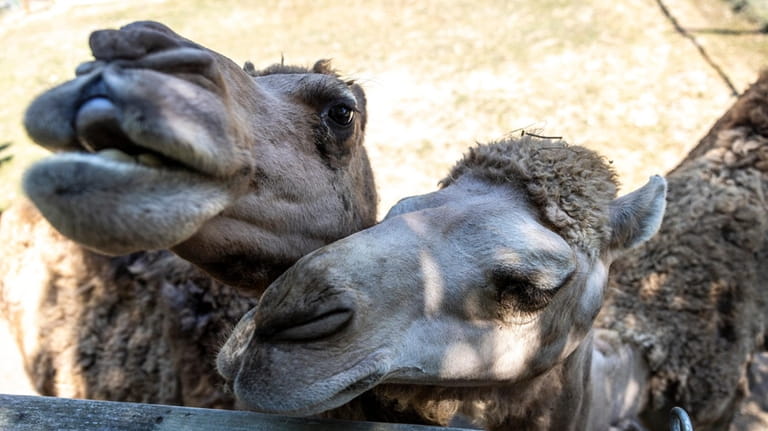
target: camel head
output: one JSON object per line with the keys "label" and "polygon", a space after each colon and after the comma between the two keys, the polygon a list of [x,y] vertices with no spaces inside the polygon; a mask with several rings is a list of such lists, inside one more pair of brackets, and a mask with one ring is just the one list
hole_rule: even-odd
{"label": "camel head", "polygon": [[223,281],[243,287],[263,287],[305,253],[375,223],[376,196],[367,155],[362,145],[366,119],[365,98],[361,87],[336,75],[326,61],[320,61],[311,69],[278,65],[257,72],[249,63],[242,69],[225,57],[180,36],[158,22],[137,22],[116,30],[95,31],[89,41],[95,59],[78,67],[75,78],[38,96],[27,109],[24,123],[33,141],[57,153],[30,167],[23,181],[25,192],[57,230],[83,245],[111,255],[168,247]]}
{"label": "camel head", "polygon": [[455,166],[438,191],[401,200],[380,224],[320,249],[304,257],[266,290],[258,306],[244,316],[217,357],[218,370],[230,381],[242,405],[262,411],[309,416],[338,406],[380,383],[456,386],[523,384],[568,361],[589,333],[602,302],[608,267],[617,254],[650,238],[659,226],[665,206],[665,181],[657,175],[644,187],[616,200],[615,174],[605,161],[586,148],[528,138],[475,147]]}

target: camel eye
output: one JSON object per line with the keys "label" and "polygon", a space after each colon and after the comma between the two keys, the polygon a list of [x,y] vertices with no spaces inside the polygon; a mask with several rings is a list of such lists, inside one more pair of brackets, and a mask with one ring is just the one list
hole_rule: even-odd
{"label": "camel eye", "polygon": [[354,118],[354,109],[346,105],[342,104],[332,105],[328,110],[328,118],[338,125],[343,126],[347,126],[351,124]]}
{"label": "camel eye", "polygon": [[534,312],[547,306],[558,289],[544,289],[539,287],[535,276],[504,268],[498,268],[490,272],[490,282],[494,286],[497,300],[504,309],[512,309],[525,312]]}

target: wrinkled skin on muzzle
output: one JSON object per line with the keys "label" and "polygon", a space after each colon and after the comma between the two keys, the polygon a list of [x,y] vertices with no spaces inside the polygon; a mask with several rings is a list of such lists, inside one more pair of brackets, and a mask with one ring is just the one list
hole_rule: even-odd
{"label": "wrinkled skin on muzzle", "polygon": [[104,30],[93,33],[90,42],[95,60],[79,66],[76,78],[39,96],[26,111],[25,125],[33,140],[51,150],[68,152],[39,162],[27,172],[24,182],[25,191],[47,218],[63,233],[95,249],[115,254],[174,245],[189,237],[204,223],[232,203],[245,188],[253,166],[237,125],[230,118],[238,108],[222,97],[238,68],[209,51],[155,23],[138,23],[120,30]]}

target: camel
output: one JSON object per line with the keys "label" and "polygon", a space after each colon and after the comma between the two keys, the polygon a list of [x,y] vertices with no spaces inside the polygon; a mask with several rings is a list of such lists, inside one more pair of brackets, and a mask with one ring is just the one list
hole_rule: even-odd
{"label": "camel", "polygon": [[56,153],[29,168],[22,185],[34,205],[22,202],[1,214],[0,235],[5,258],[0,259],[0,313],[9,321],[35,388],[43,395],[230,408],[235,404],[214,368],[215,353],[233,324],[256,302],[254,298],[285,269],[309,251],[375,223],[377,201],[373,178],[363,141],[366,121],[366,98],[360,85],[342,79],[325,60],[309,68],[277,64],[258,71],[248,62],[243,70],[225,57],[180,36],[158,22],[137,22],[116,30],[95,31],[89,39],[95,59],[79,66],[74,79],[42,94],[30,104],[24,122],[33,140]]}
{"label": "camel", "polygon": [[[762,429],[759,418],[739,409],[746,394],[752,411],[764,409],[768,303],[760,290],[765,283],[766,187],[768,128],[768,72],[764,72],[684,160],[666,176],[669,186],[666,213],[657,235],[617,257],[609,274],[576,270],[577,279],[566,278],[565,288],[585,277],[594,277],[595,294],[582,287],[582,296],[569,297],[566,290],[531,289],[555,285],[564,264],[541,251],[551,235],[572,220],[546,201],[550,195],[577,209],[582,196],[544,186],[527,188],[528,197],[510,191],[488,204],[489,186],[465,179],[473,152],[450,174],[442,191],[401,201],[380,225],[309,254],[266,290],[262,303],[244,316],[218,357],[218,367],[243,403],[256,410],[306,415],[336,406],[370,388],[354,402],[390,405],[420,422],[446,424],[459,413],[490,429],[660,429],[666,426],[670,407],[677,405],[690,411],[695,430]],[[511,257],[512,279],[518,303],[508,307],[486,306],[482,298],[490,293],[503,305],[494,265]],[[519,157],[515,153],[484,167],[493,176],[512,183],[513,188],[530,181],[530,173],[506,173]],[[557,362],[574,342],[583,356]],[[590,315],[583,304],[601,306],[599,316]],[[537,247],[525,254],[518,252],[532,242],[529,236],[535,236]],[[463,181],[468,184],[466,193],[450,190]],[[539,153],[544,159],[551,144],[541,143]],[[523,211],[507,209],[516,198]],[[566,175],[561,181],[579,181],[579,175]],[[613,255],[598,247],[600,259]],[[535,272],[549,258],[548,270]]]}
{"label": "camel", "polygon": [[[622,341],[639,347],[651,371],[649,399],[643,420],[652,427],[661,427],[672,404],[680,405],[690,412],[696,430],[725,430],[732,423],[744,398],[754,392],[750,400],[759,411],[768,393],[764,383],[766,355],[768,303],[764,290],[768,279],[764,263],[768,254],[768,203],[765,196],[768,189],[768,71],[763,71],[757,80],[715,124],[709,132],[681,163],[666,176],[669,186],[667,214],[658,235],[614,264],[609,281],[607,300],[597,323],[601,327],[616,330]],[[743,429],[759,419],[746,415],[735,420]],[[764,423],[749,429],[764,429]]]}
{"label": "camel", "polygon": [[489,429],[598,430],[636,420],[642,406],[636,396],[646,390],[647,370],[637,349],[619,344],[592,326],[602,304],[610,264],[617,256],[649,239],[660,226],[665,206],[666,181],[654,175],[644,187],[617,199],[615,173],[604,159],[586,148],[526,136],[472,148],[441,183],[440,191],[399,201],[380,224],[307,254],[268,288],[257,306],[244,316],[218,355],[217,366],[244,407],[260,411],[305,416],[339,407],[369,390],[384,404],[393,400],[401,410],[416,411],[425,421],[445,425],[459,412]]}
{"label": "camel", "polygon": [[138,22],[116,30],[95,31],[89,39],[95,60],[78,66],[76,78],[40,95],[27,109],[24,123],[34,142],[59,153],[29,168],[23,182],[25,192],[50,223],[64,235],[89,248],[112,255],[168,248],[230,285],[258,291],[306,252],[375,222],[375,193],[370,168],[362,142],[365,123],[364,96],[359,85],[338,79],[325,61],[318,62],[312,70],[278,66],[257,73],[251,65],[244,70],[227,58],[187,40],[159,23]]}

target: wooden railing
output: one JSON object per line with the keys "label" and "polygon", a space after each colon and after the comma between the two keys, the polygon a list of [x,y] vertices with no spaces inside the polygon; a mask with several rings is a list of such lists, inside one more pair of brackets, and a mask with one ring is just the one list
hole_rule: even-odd
{"label": "wooden railing", "polygon": [[68,399],[51,397],[12,395],[0,395],[0,431],[144,431],[148,430],[163,431],[210,430],[253,431],[432,431],[461,430],[458,428],[442,428],[413,425],[297,418],[246,412],[134,403]]}

